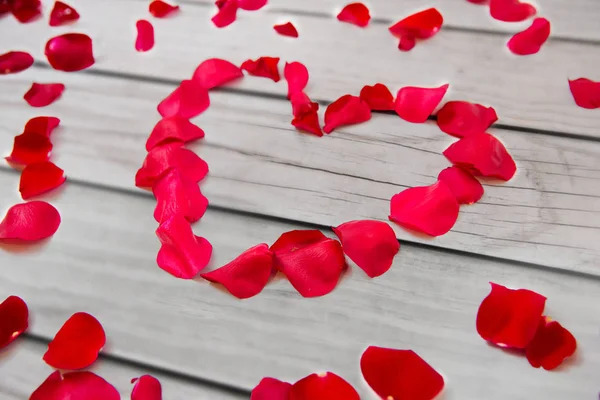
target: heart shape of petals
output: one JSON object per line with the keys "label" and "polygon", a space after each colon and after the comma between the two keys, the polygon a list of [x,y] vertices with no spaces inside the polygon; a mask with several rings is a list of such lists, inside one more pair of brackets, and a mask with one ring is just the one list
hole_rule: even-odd
{"label": "heart shape of petals", "polygon": [[343,8],[337,16],[337,19],[340,21],[349,23],[361,27],[366,27],[368,24],[371,18],[369,10],[364,4],[360,3],[350,3]]}
{"label": "heart shape of petals", "polygon": [[326,133],[330,133],[336,128],[340,126],[362,123],[371,119],[371,110],[368,104],[356,96],[350,95],[349,94],[341,97],[329,105],[326,110],[324,118],[325,124],[323,129]]}
{"label": "heart shape of petals", "polygon": [[261,57],[256,60],[247,60],[242,63],[241,69],[247,71],[249,75],[268,78],[273,80],[274,82],[278,82],[280,80],[280,76],[278,68],[279,57]]}
{"label": "heart shape of petals", "polygon": [[600,82],[595,82],[586,78],[581,78],[574,80],[569,80],[569,87],[572,95],[577,105],[583,108],[590,109],[595,109],[600,108]]}
{"label": "heart shape of petals", "polygon": [[467,170],[477,175],[496,178],[506,181],[510,180],[516,172],[516,164],[502,143],[493,136],[487,133],[468,136],[463,138],[449,146],[443,153],[450,162]]}
{"label": "heart shape of petals", "polygon": [[8,296],[0,305],[0,350],[6,347],[27,330],[29,313],[26,303],[20,298],[16,296]]}
{"label": "heart shape of petals", "polygon": [[155,182],[152,190],[157,202],[154,214],[155,220],[160,223],[176,215],[181,215],[190,222],[194,222],[200,219],[204,214],[208,206],[208,200],[201,193],[198,183],[187,179],[178,169],[170,169]]}
{"label": "heart shape of petals", "polygon": [[443,17],[436,8],[430,8],[406,17],[389,28],[389,31],[396,37],[401,39],[399,47],[400,50],[407,51],[413,48],[415,44],[415,39],[426,39],[432,37],[440,30],[443,23]]}
{"label": "heart shape of petals", "polygon": [[140,377],[132,379],[131,382],[135,384],[131,394],[131,400],[162,400],[162,387],[159,381],[154,377],[150,375],[144,375]]}
{"label": "heart shape of petals", "polygon": [[292,385],[289,395],[289,400],[360,400],[358,393],[349,383],[339,376],[331,372],[327,372],[322,374],[312,374],[300,380]]}
{"label": "heart shape of petals", "polygon": [[156,234],[162,245],[157,256],[157,263],[159,267],[177,278],[186,279],[192,279],[203,269],[208,265],[212,252],[212,245],[204,238],[194,235],[189,222],[181,215],[175,215],[164,222],[162,222],[156,232]]}
{"label": "heart shape of petals", "polygon": [[120,396],[117,390],[108,382],[94,373],[88,371],[65,373],[62,377],[60,371],[54,371],[32,394],[28,400],[120,400]]}
{"label": "heart shape of petals", "polygon": [[24,23],[34,21],[37,17],[41,15],[41,0],[12,0],[12,12],[14,16],[19,22]]}
{"label": "heart shape of petals", "polygon": [[477,333],[485,340],[499,346],[520,349],[525,349],[535,336],[545,306],[546,298],[538,293],[524,289],[515,290],[490,282],[491,292],[482,302],[478,310],[476,322]]}
{"label": "heart shape of petals", "polygon": [[179,6],[175,6],[165,2],[161,0],[154,0],[149,3],[149,10],[150,14],[157,18],[164,18],[179,10]]}
{"label": "heart shape of petals", "polygon": [[303,92],[295,92],[290,97],[294,118],[291,123],[296,129],[310,133],[319,136],[323,136],[319,121],[318,112],[319,106],[317,102],[312,102],[308,96]]}
{"label": "heart shape of petals", "polygon": [[179,143],[184,144],[199,139],[204,138],[205,134],[203,130],[191,122],[187,119],[179,117],[168,117],[160,120],[153,129],[146,142],[146,150],[149,151],[158,146],[170,143]]}
{"label": "heart shape of petals", "polygon": [[19,186],[19,191],[23,199],[26,200],[54,189],[62,185],[65,181],[64,171],[53,163],[49,161],[45,161],[37,163],[29,164],[24,168],[21,174]]}
{"label": "heart shape of petals", "polygon": [[393,259],[400,249],[400,245],[392,228],[385,222],[369,220],[360,220],[356,221],[350,221],[333,228],[332,229],[341,241],[344,253],[362,269],[368,276],[372,278],[380,276],[389,270],[393,262]]}
{"label": "heart shape of petals", "polygon": [[550,22],[544,18],[536,18],[530,27],[525,30],[514,35],[507,44],[508,47],[511,52],[518,55],[530,55],[538,52],[549,37],[551,30]]}
{"label": "heart shape of petals", "polygon": [[9,241],[28,242],[40,240],[50,237],[57,231],[61,221],[59,212],[51,204],[41,201],[32,201],[25,203],[17,204],[9,208],[4,218],[0,223],[0,241]]}
{"label": "heart shape of petals", "polygon": [[371,388],[383,399],[432,400],[444,389],[444,378],[415,352],[411,350],[403,350],[369,346],[361,356],[360,365],[363,376]]}
{"label": "heart shape of petals", "polygon": [[213,16],[211,20],[216,27],[221,28],[228,26],[236,20],[237,12],[239,5],[238,0],[217,0],[215,3],[218,8],[217,14]]}
{"label": "heart shape of petals", "polygon": [[288,97],[290,100],[292,95],[298,93],[303,92],[308,83],[309,78],[309,74],[307,69],[303,64],[299,62],[295,62],[289,63],[286,62],[284,69],[284,76],[287,82],[288,86]]}
{"label": "heart shape of petals", "polygon": [[240,8],[247,11],[255,11],[260,9],[263,7],[267,4],[267,0],[238,0]]}
{"label": "heart shape of petals", "polygon": [[264,377],[259,383],[251,392],[250,400],[289,400],[289,395],[292,385],[287,382],[283,382],[274,378],[268,377]]}
{"label": "heart shape of petals", "polygon": [[197,81],[193,80],[184,80],[175,90],[159,103],[157,109],[161,116],[165,118],[170,117],[179,117],[187,119],[193,118],[206,110],[210,104],[208,90],[199,85]]}
{"label": "heart shape of petals", "polygon": [[444,104],[441,109],[437,112],[437,126],[444,132],[459,138],[479,133],[484,133],[492,124],[498,120],[496,112],[493,108],[463,101],[451,101]]}
{"label": "heart shape of petals", "polygon": [[49,21],[49,25],[54,27],[64,25],[74,21],[78,20],[80,17],[79,13],[72,7],[60,1],[55,1],[53,8],[51,12]]}
{"label": "heart shape of petals", "polygon": [[15,73],[20,72],[29,68],[33,64],[34,60],[32,56],[28,52],[14,51],[10,51],[0,55],[0,75]]}
{"label": "heart shape of petals", "polygon": [[65,88],[65,85],[58,83],[42,84],[34,82],[29,90],[23,96],[24,100],[32,107],[44,107],[51,104],[61,96]]}
{"label": "heart shape of petals", "polygon": [[457,166],[452,166],[441,171],[437,179],[445,183],[453,194],[459,204],[472,204],[478,201],[483,196],[484,190],[480,182],[468,172]]}
{"label": "heart shape of petals", "polygon": [[439,181],[432,185],[420,187],[415,187],[407,189],[393,196],[391,200],[391,209],[389,219],[399,224],[405,228],[413,230],[427,234],[431,236],[439,236],[448,232],[454,225],[458,217],[459,209],[459,205],[454,195],[444,182]]}
{"label": "heart shape of petals", "polygon": [[39,116],[31,119],[27,122],[24,128],[24,133],[35,133],[49,138],[55,128],[59,126],[60,122],[59,118],[47,116]]}
{"label": "heart shape of petals", "polygon": [[135,47],[136,51],[141,52],[146,52],[150,50],[154,47],[155,40],[154,35],[154,30],[153,26],[149,21],[145,20],[138,20],[136,23],[137,36],[136,38]]}
{"label": "heart shape of petals", "polygon": [[45,54],[50,64],[54,69],[69,72],[79,71],[87,68],[93,65],[95,61],[93,53],[92,40],[88,35],[79,33],[67,33],[50,39],[46,44],[45,49]]}
{"label": "heart shape of petals", "polygon": [[262,243],[245,251],[239,256],[229,263],[217,269],[200,275],[206,280],[223,285],[231,294],[240,299],[244,299],[252,297],[258,294],[263,290],[267,283],[271,274],[273,266],[273,254],[267,244]]}
{"label": "heart shape of petals", "polygon": [[297,30],[294,25],[290,22],[287,22],[283,24],[274,25],[273,27],[275,31],[279,34],[283,36],[291,37],[295,38],[299,37],[298,31]]}
{"label": "heart shape of petals", "polygon": [[508,22],[517,22],[522,21],[536,14],[537,10],[533,5],[527,3],[523,3],[518,0],[490,0],[490,15],[496,20]]}
{"label": "heart shape of petals", "polygon": [[571,356],[575,353],[577,346],[576,340],[572,334],[559,323],[543,316],[540,319],[537,330],[531,342],[527,345],[525,353],[528,361],[533,367],[537,368],[542,367],[547,370],[552,370],[558,367],[567,358]]}
{"label": "heart shape of petals", "polygon": [[362,89],[359,97],[365,102],[366,102],[372,111],[383,111],[394,110],[395,106],[394,98],[392,94],[388,88],[384,84],[378,83],[373,86],[365,85]]}
{"label": "heart shape of petals", "polygon": [[235,80],[243,77],[243,73],[240,68],[228,61],[216,58],[212,58],[204,61],[195,69],[192,80],[196,81],[200,86],[206,89],[210,89],[221,86]]}
{"label": "heart shape of petals", "polygon": [[410,87],[404,87],[399,90],[395,101],[395,111],[401,118],[409,122],[416,123],[421,123],[425,122],[442,100],[450,85],[446,84],[436,88]]}
{"label": "heart shape of petals", "polygon": [[48,161],[53,146],[48,137],[43,135],[31,132],[26,132],[22,134],[15,136],[12,152],[9,156],[5,158],[8,162],[25,166],[30,164]]}

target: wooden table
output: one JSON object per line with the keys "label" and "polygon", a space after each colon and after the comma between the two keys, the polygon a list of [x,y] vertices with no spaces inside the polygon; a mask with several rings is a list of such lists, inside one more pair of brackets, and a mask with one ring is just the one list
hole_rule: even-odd
{"label": "wooden table", "polygon": [[[63,121],[55,133],[53,158],[69,177],[63,191],[46,198],[59,208],[64,221],[52,241],[25,253],[0,251],[0,299],[14,293],[29,302],[33,320],[30,331],[0,358],[0,397],[4,400],[26,399],[52,370],[40,359],[47,343],[72,312],[87,311],[100,319],[110,340],[96,369],[129,399],[131,378],[150,372],[164,383],[164,399],[242,399],[266,375],[294,381],[312,372],[329,370],[346,377],[367,399],[371,396],[361,377],[357,359],[367,345],[413,349],[445,375],[447,386],[443,399],[475,400],[540,399],[595,399],[600,388],[600,110],[585,110],[574,105],[566,80],[583,76],[600,81],[600,2],[596,0],[542,0],[539,13],[552,21],[553,35],[537,56],[512,56],[504,45],[512,33],[529,25],[493,22],[484,8],[461,0],[372,0],[370,6],[375,18],[366,30],[340,23],[333,17],[342,0],[271,0],[271,6],[255,13],[241,12],[233,26],[218,31],[209,21],[216,9],[210,0],[180,1],[181,13],[163,21],[150,18],[145,0],[70,0],[83,18],[73,26],[50,28],[44,20],[20,26],[11,17],[0,20],[0,51],[29,50],[38,60],[28,71],[0,78],[0,147],[5,155],[29,117],[53,114]],[[402,247],[390,272],[372,281],[355,267],[332,294],[316,299],[302,299],[284,279],[270,283],[262,294],[243,302],[203,282],[175,280],[157,267],[153,195],[133,187],[133,176],[145,156],[144,141],[159,117],[155,106],[205,58],[221,57],[236,63],[263,55],[306,63],[311,76],[307,94],[325,104],[347,93],[358,94],[363,84],[385,83],[394,91],[405,85],[428,86],[450,83],[448,97],[495,106],[501,120],[490,131],[504,142],[518,164],[517,176],[504,185],[487,184],[481,202],[463,208],[452,232],[438,239],[423,239],[396,228]],[[454,140],[431,123],[409,124],[392,115],[376,114],[370,122],[340,129],[322,139],[294,131],[284,83],[249,77],[234,86],[211,93],[211,108],[193,121],[205,130],[206,138],[190,147],[208,162],[211,172],[201,189],[212,205],[195,230],[214,245],[213,267],[220,266],[257,242],[271,243],[284,231],[301,228],[325,228],[353,219],[387,219],[390,196],[410,186],[431,184],[448,162],[440,153]],[[548,297],[546,312],[573,332],[579,343],[578,355],[556,373],[532,368],[525,359],[488,346],[475,332],[475,317],[479,304],[489,291],[488,281],[534,290]],[[47,38],[70,30],[87,33],[93,38],[97,63],[82,73],[63,73],[50,69],[42,53]],[[391,22],[433,4],[445,15],[446,23],[439,35],[404,54],[386,29]],[[33,81],[64,83],[67,88],[61,99],[47,108],[33,109],[21,97]],[[136,19],[151,19],[156,29],[156,47],[148,54],[134,51]],[[17,171],[0,166],[1,208],[20,202]],[[301,34],[297,41],[274,34],[273,24],[293,20]]]}

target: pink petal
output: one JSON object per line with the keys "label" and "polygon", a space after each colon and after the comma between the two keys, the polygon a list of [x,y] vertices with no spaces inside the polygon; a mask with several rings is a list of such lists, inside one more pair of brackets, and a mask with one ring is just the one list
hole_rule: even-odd
{"label": "pink petal", "polygon": [[208,90],[199,85],[195,80],[184,80],[173,92],[160,102],[157,108],[162,117],[174,117],[176,116],[188,119],[195,117],[205,111],[210,105]]}
{"label": "pink petal", "polygon": [[70,72],[82,70],[91,66],[95,63],[92,47],[92,39],[87,35],[79,33],[67,33],[50,39],[45,46],[45,54],[50,64],[54,69]]}
{"label": "pink petal", "polygon": [[493,19],[508,22],[517,22],[522,21],[536,14],[537,10],[533,5],[527,3],[523,3],[518,0],[490,0],[490,13]]}
{"label": "pink petal", "polygon": [[203,138],[205,135],[203,130],[192,123],[187,119],[179,117],[169,117],[162,119],[156,124],[146,142],[146,150],[149,151],[160,145],[176,142],[184,144],[188,142]]}
{"label": "pink petal", "polygon": [[12,0],[12,12],[15,17],[19,22],[24,23],[34,21],[37,17],[41,15],[41,4],[40,0]]}
{"label": "pink petal", "polygon": [[286,63],[284,69],[284,76],[287,82],[288,86],[288,98],[291,98],[292,94],[304,91],[309,79],[308,69],[303,64],[299,62]]}
{"label": "pink petal", "polygon": [[33,107],[44,107],[51,104],[61,96],[65,88],[65,85],[58,83],[42,84],[34,82],[29,90],[25,93],[23,97],[28,104]]}
{"label": "pink petal", "polygon": [[51,12],[49,21],[49,25],[54,27],[64,25],[77,20],[81,17],[76,10],[72,7],[60,1],[55,1],[54,6]]}
{"label": "pink petal", "polygon": [[252,391],[250,398],[250,400],[289,400],[289,396],[290,390],[292,386],[290,383],[280,381],[274,378],[264,377],[260,382]]}
{"label": "pink petal", "polygon": [[181,215],[190,222],[194,222],[200,219],[204,214],[208,205],[208,200],[201,193],[198,183],[188,179],[177,169],[170,169],[154,183],[152,190],[157,202],[154,214],[155,220],[160,223],[176,215]]}
{"label": "pink petal", "polygon": [[325,125],[323,129],[326,133],[330,133],[336,128],[340,126],[361,123],[370,120],[371,116],[371,111],[369,105],[356,96],[348,95],[344,95],[328,106],[325,112]]}
{"label": "pink petal", "polygon": [[276,25],[273,26],[274,30],[279,34],[283,36],[285,36],[297,38],[299,35],[297,30],[294,25],[290,22],[285,22],[287,23]]}
{"label": "pink petal", "polygon": [[498,120],[497,114],[493,108],[463,101],[449,101],[437,113],[437,125],[443,131],[453,136],[461,138],[466,136],[485,132],[492,124]]}
{"label": "pink petal", "polygon": [[548,38],[551,30],[550,23],[546,18],[536,18],[530,27],[525,30],[514,35],[507,44],[508,47],[511,52],[518,55],[529,55],[537,53]]}
{"label": "pink petal", "polygon": [[368,8],[364,4],[360,3],[352,3],[345,6],[337,16],[337,19],[340,21],[350,23],[360,27],[366,27],[369,22],[371,17]]}
{"label": "pink petal", "polygon": [[592,109],[600,108],[600,82],[595,82],[586,78],[580,78],[575,80],[569,80],[569,87],[572,95],[577,105],[583,108]]}
{"label": "pink petal", "polygon": [[28,53],[19,51],[11,51],[0,55],[0,75],[15,73],[20,72],[29,68],[33,64],[34,60],[32,56]]}
{"label": "pink petal", "polygon": [[267,4],[267,0],[238,0],[239,2],[239,7],[244,10],[251,11],[259,10]]}
{"label": "pink petal", "polygon": [[247,60],[241,65],[241,69],[246,70],[249,74],[253,76],[264,77],[271,79],[275,82],[279,82],[280,78],[278,67],[279,57],[261,57],[256,60]]}
{"label": "pink petal", "polygon": [[132,391],[131,396],[131,400],[162,400],[162,388],[160,383],[157,379],[152,376],[148,375],[144,375],[138,378],[134,378],[131,383],[136,383]]}
{"label": "pink petal", "polygon": [[394,110],[395,106],[393,95],[387,87],[380,83],[378,83],[372,86],[365,85],[362,89],[360,93],[360,98],[369,105],[370,109],[374,111],[381,111]]}
{"label": "pink petal", "polygon": [[50,237],[57,231],[61,221],[58,211],[51,204],[41,201],[33,201],[25,203],[17,204],[9,208],[4,218],[0,223],[0,241],[7,240],[12,240],[25,242],[41,240]]}
{"label": "pink petal", "polygon": [[152,25],[149,21],[145,20],[139,20],[136,22],[137,36],[135,46],[136,51],[141,52],[146,52],[150,50],[154,47],[154,29]]}
{"label": "pink petal", "polygon": [[438,176],[438,180],[443,181],[454,195],[459,204],[472,204],[478,201],[483,196],[484,190],[480,182],[469,173],[461,168],[456,166],[455,166],[444,169]]}
{"label": "pink petal", "polygon": [[436,88],[407,87],[401,88],[398,92],[395,103],[395,111],[401,118],[409,122],[417,123],[421,123],[425,122],[439,104],[445,95],[449,85],[446,84]]}
{"label": "pink petal", "polygon": [[161,0],[154,0],[149,3],[149,12],[156,18],[164,18],[179,10],[179,6],[175,6],[167,3]]}
{"label": "pink petal", "polygon": [[216,27],[220,28],[228,26],[236,20],[236,16],[239,5],[238,0],[217,0],[215,4],[216,4],[219,10],[215,16],[213,16],[211,20]]}
{"label": "pink petal", "polygon": [[28,400],[120,400],[120,396],[117,390],[110,384],[102,378],[89,371],[66,373],[61,376],[60,371],[54,371],[32,394]]}
{"label": "pink petal", "polygon": [[232,81],[243,77],[243,73],[241,69],[228,61],[216,58],[204,60],[196,69],[192,79],[205,89],[210,89],[221,86]]}

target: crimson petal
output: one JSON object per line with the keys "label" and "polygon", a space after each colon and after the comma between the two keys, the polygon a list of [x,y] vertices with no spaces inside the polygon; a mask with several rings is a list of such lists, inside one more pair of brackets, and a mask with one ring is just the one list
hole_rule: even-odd
{"label": "crimson petal", "polygon": [[549,37],[551,30],[550,22],[544,18],[536,18],[530,27],[525,30],[514,35],[507,44],[508,47],[511,52],[518,55],[530,55],[538,52]]}
{"label": "crimson petal", "polygon": [[157,222],[161,222],[166,220],[175,215],[180,215],[186,218],[190,222],[194,222],[200,219],[204,214],[208,205],[208,200],[203,196],[197,183],[188,179],[177,169],[170,169],[154,183],[152,190],[157,202],[154,213],[154,217]]}
{"label": "crimson petal", "polygon": [[253,76],[264,77],[271,79],[275,82],[277,82],[280,80],[280,76],[278,68],[279,57],[261,57],[256,60],[247,60],[241,65],[241,69],[246,70],[249,74]]}
{"label": "crimson petal", "polygon": [[41,0],[13,0],[12,7],[12,12],[15,17],[19,22],[24,23],[30,22],[34,20],[41,15]]}
{"label": "crimson petal", "polygon": [[289,400],[289,395],[292,385],[287,382],[283,382],[276,379],[275,378],[265,377],[259,383],[256,387],[252,390],[250,400]]}
{"label": "crimson petal", "polygon": [[217,15],[213,16],[211,20],[216,27],[221,28],[228,26],[236,20],[237,11],[239,7],[238,0],[217,0],[215,4],[217,5],[218,9]]}
{"label": "crimson petal", "polygon": [[29,311],[27,305],[22,299],[16,296],[10,296],[0,304],[0,350],[6,347],[27,330],[28,326]]}
{"label": "crimson petal", "polygon": [[266,5],[267,4],[267,0],[238,0],[239,2],[239,7],[244,10],[250,11],[254,11],[260,9]]}
{"label": "crimson petal", "polygon": [[204,60],[196,69],[191,80],[196,81],[202,87],[206,89],[211,89],[223,85],[239,78],[243,77],[243,73],[240,68],[228,61],[216,58]]}
{"label": "crimson petal", "polygon": [[274,30],[279,34],[283,36],[293,37],[295,38],[299,37],[299,35],[297,30],[294,25],[290,22],[285,22],[287,23],[276,25],[273,26]]}
{"label": "crimson petal", "polygon": [[287,82],[288,86],[288,98],[291,98],[292,94],[298,93],[303,91],[308,83],[309,78],[309,74],[307,69],[303,64],[299,62],[295,62],[289,63],[286,62],[284,69],[284,76]]}
{"label": "crimson petal", "polygon": [[48,137],[32,132],[26,132],[22,134],[14,137],[14,143],[12,152],[6,159],[9,163],[24,165],[47,161],[53,146]]}
{"label": "crimson petal", "polygon": [[72,7],[60,1],[56,1],[51,12],[49,22],[50,26],[60,26],[77,20],[81,17],[76,10]]}
{"label": "crimson petal", "polygon": [[454,166],[442,170],[438,176],[438,180],[445,183],[456,198],[457,202],[460,204],[472,204],[478,201],[483,195],[484,191],[483,187],[479,181],[466,171],[459,167]]}
{"label": "crimson petal", "polygon": [[350,221],[332,229],[341,241],[344,253],[372,278],[382,275],[389,270],[392,265],[394,256],[399,252],[400,245],[393,230],[387,223],[379,221],[363,220],[358,221]]}
{"label": "crimson petal", "polygon": [[352,3],[345,6],[336,17],[340,21],[350,23],[360,27],[366,27],[368,24],[371,18],[369,10],[364,4],[360,3]]}
{"label": "crimson petal", "polygon": [[37,163],[27,165],[22,172],[20,180],[19,188],[22,198],[26,200],[57,188],[65,182],[64,171],[48,160],[43,162]]}
{"label": "crimson petal", "polygon": [[518,0],[490,0],[490,13],[493,19],[508,22],[517,22],[522,21],[536,14],[537,10],[533,5],[527,3],[523,3]]}
{"label": "crimson petal", "polygon": [[431,236],[439,236],[448,232],[453,226],[457,219],[459,211],[459,205],[455,197],[446,184],[439,181],[432,185],[420,187],[415,187],[407,189],[393,196],[391,200],[391,210],[389,219],[408,229],[414,230],[425,233]]}
{"label": "crimson petal", "polygon": [[50,64],[54,69],[69,72],[77,71],[85,69],[93,65],[95,61],[92,46],[92,40],[88,35],[79,33],[67,33],[50,39],[46,44],[45,49],[45,54]]}
{"label": "crimson petal", "polygon": [[29,90],[25,93],[23,97],[28,104],[33,107],[44,107],[51,104],[61,96],[65,88],[65,85],[58,83],[42,84],[34,82]]}
{"label": "crimson petal", "polygon": [[498,118],[494,108],[480,105],[463,101],[449,101],[437,112],[437,126],[444,132],[459,138],[479,133],[484,133]]}
{"label": "crimson petal", "polygon": [[65,373],[62,377],[60,371],[54,371],[32,394],[28,400],[120,400],[120,396],[117,390],[108,382],[94,373],[88,371]]}
{"label": "crimson petal", "polygon": [[580,78],[575,80],[569,80],[569,87],[572,95],[577,105],[583,108],[592,109],[600,108],[600,82],[595,82],[586,78]]}
{"label": "crimson petal", "polygon": [[559,323],[543,316],[540,319],[536,333],[525,349],[525,353],[528,360],[531,365],[536,368],[542,367],[547,370],[552,370],[558,367],[567,358],[571,356],[575,353],[577,346],[576,340],[572,334]]}
{"label": "crimson petal", "polygon": [[360,400],[358,393],[349,383],[339,376],[331,372],[327,372],[323,374],[312,374],[300,380],[292,385],[289,395],[289,400]]}
{"label": "crimson petal", "polygon": [[9,208],[5,217],[0,223],[0,241],[7,240],[13,240],[25,242],[41,240],[50,237],[57,231],[61,221],[59,212],[51,204],[41,201],[33,201],[25,203],[17,204]]}
{"label": "crimson petal", "polygon": [[0,55],[0,75],[20,72],[27,69],[32,65],[34,61],[33,57],[27,52],[15,51],[11,51]]}
{"label": "crimson petal", "polygon": [[175,6],[167,3],[161,0],[154,0],[149,3],[149,11],[154,17],[158,18],[162,18],[166,17],[175,12],[179,10],[179,6]]}
{"label": "crimson petal", "polygon": [[371,111],[369,105],[358,97],[347,94],[341,97],[327,107],[324,118],[325,124],[323,129],[326,133],[330,133],[336,128],[343,125],[357,124],[360,123],[365,122],[371,119]]}
{"label": "crimson petal", "polygon": [[208,90],[200,85],[197,81],[191,80],[183,80],[181,84],[158,105],[157,109],[162,117],[174,117],[176,116],[188,119],[195,117],[205,111],[210,105]]}
{"label": "crimson petal", "polygon": [[429,8],[407,17],[390,27],[389,30],[393,35],[401,39],[399,47],[400,50],[407,51],[414,47],[415,39],[426,39],[435,35],[440,29],[443,24],[443,17],[436,8]]}
{"label": "crimson petal", "polygon": [[60,123],[60,119],[55,117],[47,116],[39,116],[31,119],[27,122],[24,128],[24,133],[35,133],[43,136],[49,138],[51,134],[54,130]]}
{"label": "crimson petal", "polygon": [[150,50],[154,47],[154,29],[152,25],[149,21],[145,20],[139,20],[136,22],[137,36],[135,46],[136,51],[141,52],[146,52]]}
{"label": "crimson petal", "polygon": [[131,383],[136,383],[132,391],[131,396],[131,400],[162,400],[162,387],[160,383],[157,379],[150,375],[144,375],[138,378],[134,378]]}
{"label": "crimson petal", "polygon": [[318,112],[319,106],[317,102],[312,102],[304,92],[296,92],[291,95],[290,99],[292,106],[294,118],[291,123],[296,129],[310,133],[311,133],[317,136],[323,136],[319,121]]}
{"label": "crimson petal", "polygon": [[373,86],[365,85],[362,89],[360,93],[360,97],[363,101],[367,103],[371,110],[375,111],[375,110],[379,111],[394,110],[395,107],[394,98],[392,94],[388,88],[384,84],[378,83]]}
{"label": "crimson petal", "polygon": [[408,87],[404,87],[399,90],[395,102],[395,111],[401,118],[409,122],[416,123],[421,123],[425,122],[439,104],[445,95],[449,85],[446,84],[436,88]]}
{"label": "crimson petal", "polygon": [[163,118],[156,124],[146,142],[146,150],[149,151],[156,147],[164,144],[176,142],[184,144],[185,143],[205,137],[204,131],[187,119],[179,117],[170,117],[168,118]]}

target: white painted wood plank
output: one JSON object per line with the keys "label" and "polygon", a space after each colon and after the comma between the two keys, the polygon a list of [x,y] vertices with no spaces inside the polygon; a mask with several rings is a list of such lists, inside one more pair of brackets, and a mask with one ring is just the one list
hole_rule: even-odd
{"label": "white painted wood plank", "polygon": [[[53,201],[62,213],[63,224],[53,239],[35,251],[16,253],[0,251],[0,297],[16,293],[28,301],[34,317],[31,333],[51,338],[67,317],[78,310],[92,313],[104,324],[109,342],[107,351],[118,356],[249,389],[266,375],[295,380],[314,371],[332,370],[348,379],[367,398],[357,361],[368,344],[413,349],[443,373],[448,383],[447,400],[547,399],[554,400],[593,398],[597,394],[597,372],[600,368],[599,313],[600,281],[575,274],[565,274],[404,245],[390,272],[372,281],[355,267],[330,296],[309,300],[301,298],[283,278],[269,284],[262,294],[243,302],[202,282],[177,280],[157,268],[154,260],[158,244],[153,232],[156,224],[151,215],[154,201],[142,196],[130,196],[71,184]],[[526,360],[488,346],[475,332],[475,317],[478,306],[489,291],[488,281],[535,290],[549,297],[546,312],[569,328],[579,341],[579,356],[561,372],[551,373],[531,368]],[[300,227],[211,210],[194,229],[211,240],[215,250],[213,266],[217,267],[250,246],[262,242],[271,243],[281,232]],[[16,174],[0,173],[0,187],[16,186]],[[15,194],[2,196],[0,209],[17,200]]]}
{"label": "white painted wood plank", "polygon": [[[322,138],[296,133],[290,125],[290,108],[287,102],[214,92],[210,109],[196,121],[206,132],[208,137],[202,143],[190,146],[209,162],[211,173],[202,188],[213,205],[332,226],[356,218],[386,219],[389,213],[389,198],[406,187],[434,183],[437,173],[449,165],[441,153],[453,140],[433,124],[411,125],[391,116],[377,115],[368,123],[341,130]],[[600,143],[526,133],[495,130],[516,159],[519,169],[516,178],[503,185],[486,185],[486,195],[477,205],[462,207],[459,220],[451,233],[436,239],[418,238],[397,228],[399,238],[466,251],[599,275],[600,242]],[[41,111],[27,106],[19,97],[33,77],[43,81],[61,80],[69,87],[61,100],[42,111],[63,118],[63,128],[54,134],[56,162],[71,178],[133,190],[133,178],[145,155],[144,143],[158,117],[154,110],[155,104],[171,90],[170,86],[83,75],[68,75],[46,70],[33,70],[0,82],[0,104],[4,111],[0,126],[0,151],[10,153],[13,135],[18,134],[27,120]]]}
{"label": "white painted wood plank", "polygon": [[[426,43],[421,44],[407,54],[397,51],[396,41],[385,28],[364,30],[332,20],[309,16],[296,16],[294,20],[303,33],[301,40],[291,40],[275,34],[271,26],[285,16],[274,13],[247,13],[228,29],[218,30],[210,23],[213,8],[190,6],[175,19],[154,20],[157,44],[151,53],[139,54],[134,50],[135,20],[148,17],[146,2],[134,0],[106,0],[101,3],[91,0],[81,0],[76,4],[83,17],[77,24],[68,27],[52,28],[42,23],[21,25],[9,18],[0,23],[0,52],[17,49],[31,51],[37,59],[44,60],[43,51],[46,40],[53,35],[74,30],[89,33],[94,39],[97,62],[93,68],[122,73],[129,73],[180,80],[189,77],[200,61],[212,57],[222,57],[237,63],[264,55],[279,56],[284,60],[305,62],[312,77],[307,92],[314,98],[332,101],[347,93],[358,93],[363,85],[381,82],[388,84],[393,91],[405,85],[428,86],[450,83],[451,87],[446,99],[462,99],[495,106],[502,124],[599,137],[600,113],[596,110],[586,110],[576,106],[569,91],[567,79],[583,76],[600,81],[600,50],[598,45],[553,41],[548,42],[540,53],[534,56],[520,57],[510,54],[505,45],[509,36],[445,30]],[[270,93],[286,94],[285,82],[276,84],[263,78],[245,79],[238,87]]]}

